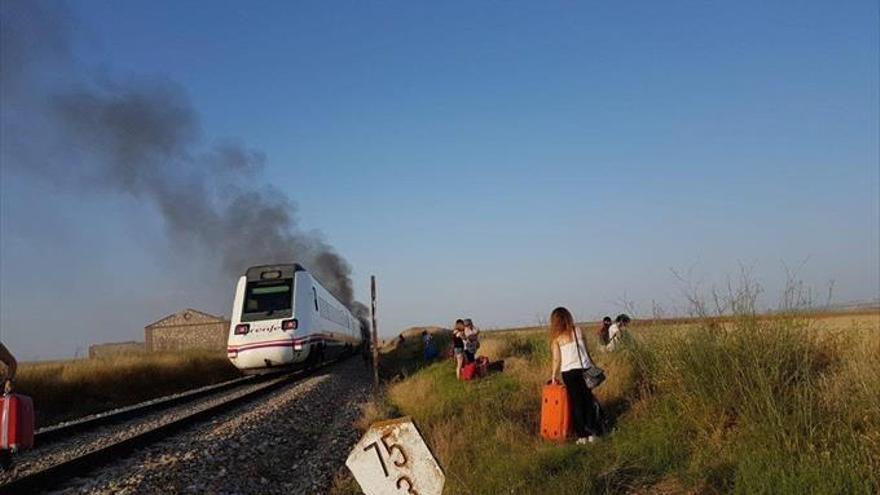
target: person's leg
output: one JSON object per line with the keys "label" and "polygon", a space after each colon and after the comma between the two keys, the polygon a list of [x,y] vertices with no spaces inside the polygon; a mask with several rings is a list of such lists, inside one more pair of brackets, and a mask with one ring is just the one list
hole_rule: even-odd
{"label": "person's leg", "polygon": [[591,435],[598,436],[603,432],[603,427],[601,426],[600,419],[597,414],[595,403],[596,399],[593,395],[591,390],[584,385],[585,397],[584,396],[585,412],[584,423],[587,431],[589,431]]}
{"label": "person's leg", "polygon": [[461,368],[462,368],[464,356],[461,352],[456,351],[455,353],[456,369],[456,377],[460,379]]}
{"label": "person's leg", "polygon": [[565,385],[569,401],[569,405],[571,413],[571,419],[574,427],[575,433],[578,438],[584,438],[591,434],[587,429],[584,420],[585,416],[584,412],[585,400],[584,390],[586,389],[580,370],[570,370],[562,373],[562,378]]}

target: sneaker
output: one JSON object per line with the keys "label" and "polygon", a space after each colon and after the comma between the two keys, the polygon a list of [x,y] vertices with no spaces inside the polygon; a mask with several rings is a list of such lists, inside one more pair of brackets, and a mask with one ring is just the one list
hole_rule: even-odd
{"label": "sneaker", "polygon": [[593,437],[581,437],[576,440],[576,444],[579,445],[585,445],[590,441],[593,441],[588,439]]}
{"label": "sneaker", "polygon": [[591,435],[586,438],[588,439],[586,439],[588,443],[593,443],[597,441],[597,437]]}

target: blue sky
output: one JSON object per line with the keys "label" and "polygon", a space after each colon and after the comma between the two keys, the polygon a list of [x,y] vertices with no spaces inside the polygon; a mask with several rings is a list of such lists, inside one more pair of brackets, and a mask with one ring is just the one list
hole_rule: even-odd
{"label": "blue sky", "polygon": [[[381,296],[380,325],[385,335],[415,324],[449,324],[457,316],[471,316],[482,326],[532,324],[558,304],[568,305],[580,319],[619,312],[624,294],[644,313],[653,300],[673,310],[680,306],[679,287],[669,269],[690,270],[706,286],[736,274],[740,263],[751,266],[773,304],[784,279],[783,262],[816,288],[835,280],[835,300],[880,297],[880,189],[877,2],[71,2],[70,10],[79,27],[73,47],[78,64],[121,78],[166,78],[184,87],[201,117],[207,140],[233,138],[268,155],[264,178],[297,202],[301,225],[316,230],[353,264],[357,293],[365,300],[369,274],[377,274]],[[30,358],[72,354],[76,348],[107,340],[141,339],[143,325],[183,306],[228,314],[233,282],[205,276],[213,268],[196,262],[188,282],[168,281],[182,263],[160,248],[165,232],[155,209],[123,195],[86,195],[8,174],[4,176],[0,252],[2,338]],[[206,279],[230,284],[227,299],[202,290]],[[35,265],[58,277],[49,285]],[[44,242],[47,228],[59,242]]]}

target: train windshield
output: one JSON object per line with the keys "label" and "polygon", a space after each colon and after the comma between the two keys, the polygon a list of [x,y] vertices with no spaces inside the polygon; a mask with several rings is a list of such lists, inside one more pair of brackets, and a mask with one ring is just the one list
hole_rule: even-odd
{"label": "train windshield", "polygon": [[292,315],[293,278],[258,281],[247,282],[241,321],[245,322],[268,319],[288,318]]}

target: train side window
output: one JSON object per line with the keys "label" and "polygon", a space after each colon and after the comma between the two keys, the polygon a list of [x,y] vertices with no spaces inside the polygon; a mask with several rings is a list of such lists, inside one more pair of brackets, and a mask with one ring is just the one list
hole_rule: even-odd
{"label": "train side window", "polygon": [[313,287],[314,304],[316,312],[317,311],[319,311],[318,300],[317,292],[315,287]]}

